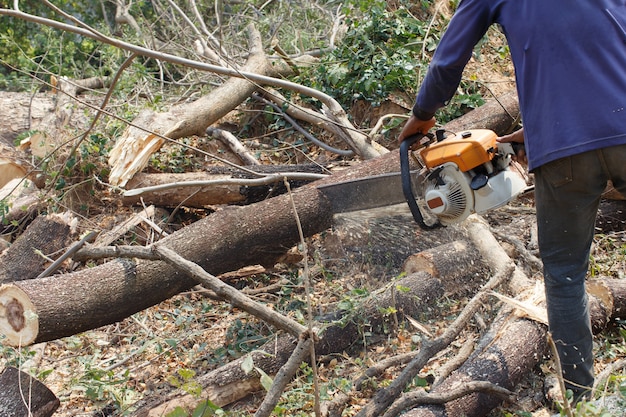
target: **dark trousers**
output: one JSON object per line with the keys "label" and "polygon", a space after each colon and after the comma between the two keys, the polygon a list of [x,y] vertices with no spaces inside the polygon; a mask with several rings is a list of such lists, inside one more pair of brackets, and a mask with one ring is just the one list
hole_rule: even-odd
{"label": "dark trousers", "polygon": [[544,278],[549,326],[561,360],[566,387],[574,392],[575,398],[588,393],[594,382],[593,369],[592,336],[585,283],[589,262],[590,249],[594,233],[595,221],[601,195],[610,179],[614,186],[626,197],[626,145],[620,145],[563,158],[534,169],[539,248],[544,267]]}

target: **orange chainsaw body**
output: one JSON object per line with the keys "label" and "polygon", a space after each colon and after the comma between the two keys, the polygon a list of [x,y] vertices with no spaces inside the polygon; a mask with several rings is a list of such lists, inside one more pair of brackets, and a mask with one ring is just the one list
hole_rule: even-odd
{"label": "orange chainsaw body", "polygon": [[430,169],[434,168],[448,162],[456,164],[462,172],[466,172],[478,166],[491,161],[495,155],[497,150],[496,135],[493,131],[485,129],[477,129],[461,133],[425,147],[419,152],[426,167]]}

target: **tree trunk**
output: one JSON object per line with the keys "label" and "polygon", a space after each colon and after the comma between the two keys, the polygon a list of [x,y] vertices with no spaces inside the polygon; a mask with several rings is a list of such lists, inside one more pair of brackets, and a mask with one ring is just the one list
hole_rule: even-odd
{"label": "tree trunk", "polygon": [[60,405],[59,399],[42,383],[14,367],[7,367],[0,374],[0,414],[4,417],[51,417]]}
{"label": "tree trunk", "polygon": [[446,130],[454,132],[461,132],[467,129],[467,124],[481,128],[487,128],[492,130],[501,135],[511,132],[520,123],[519,114],[519,104],[516,91],[514,90],[494,99],[487,101],[484,105],[480,107],[480,111],[470,111],[462,117],[453,120],[446,125]]}
{"label": "tree trunk", "polygon": [[[158,303],[195,285],[194,280],[162,262],[124,259],[117,259],[105,264],[68,274],[14,283],[9,286],[24,292],[18,301],[29,300],[36,308],[29,313],[27,308],[19,317],[2,318],[0,322],[10,320],[5,328],[13,328],[15,334],[6,336],[12,340],[19,340],[20,333],[31,326],[39,327],[35,339],[22,338],[22,345],[53,340],[119,321],[135,313]],[[165,238],[161,242],[187,259],[195,262],[215,275],[253,264],[273,265],[275,260],[300,239],[288,195],[257,204],[241,208],[231,207],[219,211]],[[299,199],[294,195],[296,207],[305,233],[309,235],[319,232],[329,227],[332,216],[329,205],[314,188],[310,187],[305,195],[310,198]],[[5,287],[0,290],[0,297],[9,288]]]}

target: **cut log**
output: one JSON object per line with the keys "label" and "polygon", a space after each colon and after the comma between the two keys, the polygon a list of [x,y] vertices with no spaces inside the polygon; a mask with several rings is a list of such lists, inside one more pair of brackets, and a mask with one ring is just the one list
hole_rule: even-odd
{"label": "cut log", "polygon": [[[39,331],[35,340],[21,339],[23,345],[56,339],[119,321],[139,311],[156,304],[195,285],[196,281],[162,262],[120,259],[96,267],[67,274],[12,284],[21,289],[36,308],[32,310],[25,310],[23,321],[28,317],[39,322]],[[277,197],[285,201],[260,203],[266,208],[253,205],[242,208],[231,207],[218,212],[175,233],[160,241],[187,259],[197,263],[215,275],[253,264],[273,265],[274,261],[300,239],[288,197]],[[296,204],[305,233],[312,234],[328,228],[331,220],[330,207],[319,196],[316,200],[306,199]],[[9,323],[16,333],[10,340],[16,340],[24,329]]]}
{"label": "cut log", "polygon": [[21,163],[17,159],[9,157],[8,153],[13,149],[0,143],[0,166],[0,188],[4,187],[8,183],[12,180],[15,179],[25,178],[29,170],[25,164]]}
{"label": "cut log", "polygon": [[7,367],[0,374],[0,414],[4,417],[51,417],[60,405],[60,401],[45,385],[29,375],[13,367]]}
{"label": "cut log", "polygon": [[[453,297],[478,289],[486,275],[487,267],[472,254],[478,253],[466,242],[457,242],[453,245],[457,250],[458,268],[449,275],[436,278],[423,271],[418,271],[392,282],[366,299],[351,312],[338,311],[319,319],[318,327],[324,329],[316,345],[316,355],[325,355],[342,352],[353,347],[359,347],[364,325],[371,334],[369,343],[378,338],[386,338],[390,329],[395,327],[394,318],[401,320],[404,315],[416,317],[426,309],[430,309],[445,295]],[[260,379],[257,373],[246,374],[243,370],[242,364],[251,357],[255,365],[269,375],[274,374],[288,359],[296,345],[296,339],[288,335],[282,335],[249,354],[198,378],[198,382],[204,387],[200,398],[207,398],[222,407],[261,389]],[[145,399],[132,415],[136,417],[149,417],[165,415],[177,407],[191,407],[197,403],[199,397],[180,392],[176,392],[166,396]],[[397,316],[383,313],[391,308],[398,310]],[[461,281],[466,283],[462,286],[457,284]],[[396,242],[388,242],[392,245]]]}
{"label": "cut log", "polygon": [[[487,381],[511,390],[545,357],[547,344],[547,329],[545,325],[502,311],[487,333],[479,343],[480,348],[456,371],[448,378],[431,390],[432,393],[445,392],[451,388],[469,381]],[[626,310],[626,285],[620,280],[607,279],[594,281],[589,287],[591,314],[595,332],[601,330],[609,320],[622,316]],[[454,415],[463,415],[469,417],[485,416],[501,403],[500,399],[485,393],[476,393],[448,403],[444,406],[421,406],[408,411],[405,415],[415,417],[440,417]],[[481,222],[473,219],[468,225],[469,233],[485,261],[496,269],[511,260]],[[508,286],[514,294],[520,294],[530,290],[534,283],[517,267]]]}
{"label": "cut log", "polygon": [[461,132],[467,129],[468,124],[474,126],[491,129],[500,135],[512,132],[518,125],[520,121],[519,116],[519,104],[516,91],[513,90],[487,102],[480,107],[480,111],[470,111],[462,117],[456,119],[446,124],[445,129],[452,132]]}
{"label": "cut log", "polygon": [[[305,237],[329,229],[333,219],[330,202],[318,190],[315,185],[398,171],[399,163],[399,152],[391,152],[380,157],[361,163],[351,169],[297,189],[290,195],[283,195],[249,206],[223,209],[164,238],[161,243],[185,258],[198,264],[211,274],[216,275],[253,264],[271,265],[300,240],[292,206],[297,210]],[[158,303],[195,285],[196,281],[162,262],[117,259],[95,267],[68,274],[10,284],[19,287],[35,307],[34,310],[25,308],[23,316],[14,323],[7,317],[1,318],[5,329],[13,329],[11,340],[22,340],[23,345],[58,339],[119,321],[135,313]],[[32,340],[19,336],[27,319],[38,321],[38,333]],[[425,240],[437,233],[426,234],[416,229],[415,238]]]}
{"label": "cut log", "polygon": [[458,271],[459,265],[458,261],[460,257],[464,258],[469,256],[477,259],[480,255],[475,251],[468,251],[468,245],[464,242],[456,241],[446,245],[441,246],[412,255],[405,261],[403,270],[408,274],[418,271],[424,271],[435,277],[445,277],[458,275]]}
{"label": "cut log", "polygon": [[49,256],[66,247],[72,230],[71,218],[67,215],[50,215],[37,217],[29,226],[0,257],[0,284],[16,281],[32,279],[38,276],[45,268],[46,263],[50,262],[43,256]]}

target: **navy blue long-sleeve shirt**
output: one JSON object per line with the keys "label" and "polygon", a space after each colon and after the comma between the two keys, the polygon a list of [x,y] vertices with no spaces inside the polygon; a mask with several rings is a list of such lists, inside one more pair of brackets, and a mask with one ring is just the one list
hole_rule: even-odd
{"label": "navy blue long-sleeve shirt", "polygon": [[464,68],[471,56],[474,47],[493,23],[501,25],[508,42],[515,70],[530,170],[556,159],[595,149],[626,143],[626,0],[462,0],[439,44],[417,97],[414,109],[415,115],[431,115],[451,99],[457,88]]}

